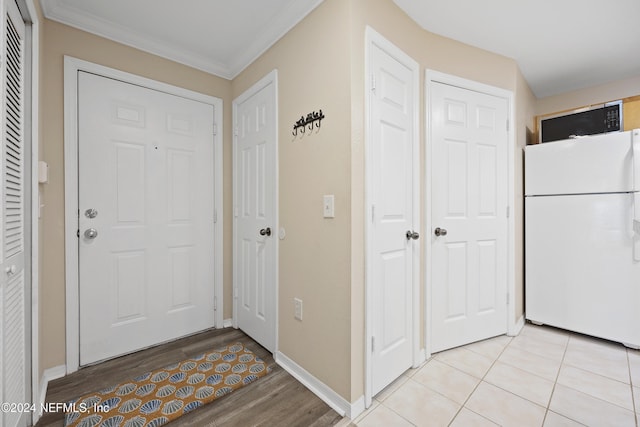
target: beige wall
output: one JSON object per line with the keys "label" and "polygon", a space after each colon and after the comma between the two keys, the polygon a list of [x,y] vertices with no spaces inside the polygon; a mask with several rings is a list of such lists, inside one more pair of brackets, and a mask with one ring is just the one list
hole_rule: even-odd
{"label": "beige wall", "polygon": [[[43,38],[41,45],[42,53],[41,65],[40,138],[40,158],[49,164],[49,183],[40,187],[44,206],[42,213],[40,254],[41,258],[39,302],[40,308],[40,364],[41,370],[65,364],[65,271],[64,248],[64,174],[63,141],[63,56],[67,55],[221,98],[225,104],[225,130],[230,128],[230,101],[231,85],[229,81],[214,76],[52,21],[43,20],[41,29]],[[230,171],[225,167],[225,225],[230,227]],[[224,152],[225,164],[230,164],[230,133],[225,131]],[[224,284],[231,282],[230,257],[225,257]],[[231,304],[225,300],[225,318],[231,317]],[[227,236],[225,240],[225,252],[230,253],[230,241]]]}
{"label": "beige wall", "polygon": [[[277,44],[233,81],[233,96],[236,97],[272,69],[277,68],[279,73],[280,137],[280,224],[286,228],[287,238],[280,243],[280,311],[279,322],[280,350],[348,400],[354,401],[364,393],[364,40],[365,25],[370,25],[420,63],[421,98],[423,93],[424,70],[429,68],[514,91],[520,123],[530,123],[532,95],[513,60],[429,33],[420,28],[389,0],[326,0],[323,4]],[[320,133],[293,141],[290,132],[291,126],[299,116],[320,107],[328,116]],[[322,194],[336,194],[338,202],[336,220],[322,220],[320,209]],[[522,314],[522,249],[517,252],[517,304],[514,309],[519,318]],[[294,321],[292,313],[292,297],[301,297],[304,301],[305,318],[302,322]],[[303,61],[298,54],[306,49],[314,50],[316,54]],[[517,170],[516,195],[521,194],[521,165]],[[518,145],[525,145],[526,129],[517,133]],[[522,230],[522,208],[518,205],[517,232]],[[330,346],[327,350],[318,348],[317,341]],[[305,78],[317,84],[305,85]],[[420,117],[424,117],[422,98]],[[424,165],[420,179],[424,183]],[[520,233],[517,244],[523,245]]]}
{"label": "beige wall", "polygon": [[[231,82],[198,71],[50,21],[44,21],[42,96],[41,157],[50,164],[50,183],[42,188],[45,206],[42,224],[41,315],[41,365],[44,369],[65,363],[64,330],[64,267],[63,120],[63,55],[69,55],[222,98],[224,102],[225,228],[225,318],[231,317],[231,101],[272,70],[278,69],[279,99],[279,194],[280,226],[286,229],[286,238],[279,242],[279,350],[349,401],[356,401],[364,392],[364,28],[368,24],[420,63],[420,129],[424,138],[424,70],[433,69],[514,91],[518,126],[517,137],[519,146],[523,145],[533,109],[532,95],[513,60],[426,32],[419,27],[389,0],[325,0],[320,6]],[[300,116],[322,108],[326,117],[319,132],[295,138],[291,135],[292,125]],[[322,218],[322,197],[325,193],[336,195],[336,218]],[[304,303],[304,320],[293,319],[293,297],[301,298]],[[516,196],[521,195],[521,155],[516,152]],[[522,275],[518,273],[518,302],[522,299]],[[425,169],[423,164],[420,179],[424,183]],[[517,231],[521,233],[522,223],[518,218]],[[521,208],[518,204],[516,212],[521,219]],[[521,314],[521,303],[514,309]]]}
{"label": "beige wall", "polygon": [[[350,334],[350,246],[351,191],[350,180],[350,88],[348,31],[349,27],[348,2],[341,0],[327,0],[233,81],[232,90],[234,99],[274,68],[278,70],[279,136],[279,224],[286,229],[286,239],[279,241],[279,316],[278,320],[279,350],[345,398],[350,398],[349,346],[352,338]],[[320,109],[326,114],[319,131],[296,138],[292,137],[292,126],[301,116]],[[335,219],[323,219],[322,202],[325,194],[335,194]],[[304,309],[302,322],[293,318],[293,297],[302,298]]]}
{"label": "beige wall", "polygon": [[542,98],[537,100],[535,112],[536,115],[542,115],[567,110],[574,109],[579,107],[611,101],[640,95],[640,75],[634,77],[574,91],[553,96]]}

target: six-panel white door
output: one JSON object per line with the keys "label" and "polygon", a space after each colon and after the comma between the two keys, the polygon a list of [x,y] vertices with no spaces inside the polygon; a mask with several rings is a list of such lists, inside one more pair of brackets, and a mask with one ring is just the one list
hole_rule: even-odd
{"label": "six-panel white door", "polygon": [[371,224],[369,236],[371,240],[369,290],[372,312],[368,314],[372,328],[371,344],[372,382],[372,395],[376,394],[410,368],[413,363],[414,337],[413,321],[414,317],[413,302],[418,296],[413,293],[414,275],[414,251],[420,251],[419,242],[406,235],[418,229],[419,219],[414,213],[415,187],[419,185],[414,176],[414,160],[417,155],[418,136],[414,129],[414,101],[418,91],[414,81],[414,70],[407,65],[408,59],[403,62],[373,43],[370,50],[372,80],[376,83],[371,87],[370,108],[370,179]]}
{"label": "six-panel white door", "polygon": [[507,121],[508,103],[507,99],[439,83],[433,83],[430,95],[432,144],[431,173],[432,210],[431,251],[431,301],[431,351],[436,352],[505,333],[507,329],[507,243],[508,167],[507,162],[508,144]]}
{"label": "six-panel white door", "polygon": [[214,326],[214,217],[213,106],[199,102],[80,71],[78,80],[79,106],[79,283],[80,305],[80,364],[84,365],[130,352]]}
{"label": "six-panel white door", "polygon": [[275,71],[234,101],[234,230],[234,264],[235,320],[238,327],[271,352],[275,352],[276,344],[276,245],[277,233],[276,208],[276,182],[277,178],[276,161],[276,94],[276,74]]}

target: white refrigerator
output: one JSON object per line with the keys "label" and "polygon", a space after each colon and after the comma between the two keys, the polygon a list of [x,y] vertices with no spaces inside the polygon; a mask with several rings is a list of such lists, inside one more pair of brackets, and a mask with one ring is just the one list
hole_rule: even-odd
{"label": "white refrigerator", "polygon": [[525,314],[527,319],[537,324],[545,324],[622,343],[629,347],[640,348],[640,128],[632,131],[620,132],[528,146],[525,149]]}

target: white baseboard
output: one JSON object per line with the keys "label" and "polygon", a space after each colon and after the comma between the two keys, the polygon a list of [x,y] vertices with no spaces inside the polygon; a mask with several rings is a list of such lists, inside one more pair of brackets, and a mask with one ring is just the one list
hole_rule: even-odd
{"label": "white baseboard", "polygon": [[224,319],[223,322],[223,328],[228,328],[233,326],[233,324],[232,319]]}
{"label": "white baseboard", "polygon": [[44,371],[40,380],[40,384],[39,401],[35,402],[37,410],[33,415],[33,422],[34,426],[37,421],[42,415],[42,406],[45,402],[49,382],[50,382],[63,377],[66,375],[66,365],[60,365],[55,367],[47,369]]}
{"label": "white baseboard", "polygon": [[513,329],[509,330],[507,334],[509,336],[517,336],[522,330],[525,324],[525,317],[523,314],[516,322],[513,326]]}
{"label": "white baseboard", "polygon": [[319,380],[287,356],[280,352],[276,352],[275,357],[275,362],[284,369],[339,414],[353,419],[365,410],[364,395],[352,403],[349,402],[324,383]]}
{"label": "white baseboard", "polygon": [[426,350],[425,348],[421,349],[420,349],[417,355],[417,360],[414,361],[414,365],[412,365],[412,369],[416,369],[422,366],[427,361]]}
{"label": "white baseboard", "polygon": [[347,413],[346,415],[349,419],[353,420],[356,418],[365,411],[365,399],[364,395],[358,399],[354,402],[350,404],[350,409]]}

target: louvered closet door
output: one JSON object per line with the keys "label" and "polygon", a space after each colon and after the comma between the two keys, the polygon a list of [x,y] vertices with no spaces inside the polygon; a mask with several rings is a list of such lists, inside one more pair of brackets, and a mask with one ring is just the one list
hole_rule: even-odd
{"label": "louvered closet door", "polygon": [[[26,312],[24,230],[24,102],[24,42],[25,28],[23,20],[14,1],[4,2],[2,69],[3,90],[2,103],[2,130],[3,134],[2,183],[3,199],[2,208],[1,283],[2,289],[1,320],[2,318],[1,361],[2,372],[0,401],[14,403],[28,402],[27,389],[26,332],[25,328]],[[8,427],[27,425],[27,413],[3,412],[1,425]]]}

